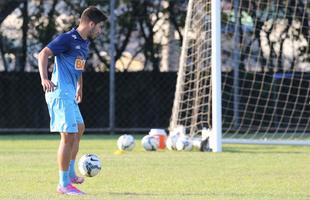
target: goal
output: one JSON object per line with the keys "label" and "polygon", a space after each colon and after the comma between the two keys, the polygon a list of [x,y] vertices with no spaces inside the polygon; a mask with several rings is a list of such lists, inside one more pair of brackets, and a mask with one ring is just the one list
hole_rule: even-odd
{"label": "goal", "polygon": [[211,140],[214,151],[221,151],[221,143],[290,144],[310,145],[310,139],[310,11],[309,2],[305,0],[293,0],[273,1],[262,0],[258,1],[250,0],[190,0],[188,7],[174,102],[169,130],[173,130],[180,125],[185,127],[186,133],[192,136],[199,136],[204,128],[211,129]]}

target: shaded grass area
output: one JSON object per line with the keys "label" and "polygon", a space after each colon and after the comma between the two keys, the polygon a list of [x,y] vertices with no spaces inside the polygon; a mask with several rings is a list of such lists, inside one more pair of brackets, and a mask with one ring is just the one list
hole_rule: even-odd
{"label": "shaded grass area", "polygon": [[134,151],[119,155],[115,155],[117,136],[93,135],[85,135],[81,143],[79,157],[86,153],[96,153],[101,159],[103,164],[102,170],[98,176],[91,178],[87,178],[85,183],[78,187],[89,195],[82,197],[68,197],[56,195],[55,191],[58,180],[58,171],[56,163],[56,152],[60,136],[56,134],[41,135],[0,135],[0,176],[1,180],[0,189],[0,199],[32,199],[114,199],[239,199],[310,199],[310,173],[309,160],[310,147],[294,146],[248,145],[224,145],[223,153],[181,152],[171,151],[145,152],[140,145],[141,136],[136,136],[136,146]]}

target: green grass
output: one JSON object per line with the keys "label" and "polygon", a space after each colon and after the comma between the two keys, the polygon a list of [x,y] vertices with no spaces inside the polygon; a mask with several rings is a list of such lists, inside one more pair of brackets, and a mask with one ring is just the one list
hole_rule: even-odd
{"label": "green grass", "polygon": [[89,194],[83,197],[72,197],[56,195],[55,190],[58,180],[58,171],[56,163],[56,152],[58,145],[59,135],[49,135],[11,135],[0,136],[0,200],[7,200],[33,200],[40,199],[44,200],[71,199],[95,200],[108,199],[178,199],[221,199],[229,200],[252,199],[256,200],[261,199],[310,199],[310,147],[290,146],[237,145],[224,145],[224,153],[180,152],[171,151],[147,152],[143,151],[140,144],[140,135],[138,137],[134,151],[120,155],[112,154],[116,149],[116,136],[85,135],[81,143],[79,157],[86,153],[94,153],[100,156],[103,166],[99,175],[92,178],[87,178],[85,183],[78,188]]}

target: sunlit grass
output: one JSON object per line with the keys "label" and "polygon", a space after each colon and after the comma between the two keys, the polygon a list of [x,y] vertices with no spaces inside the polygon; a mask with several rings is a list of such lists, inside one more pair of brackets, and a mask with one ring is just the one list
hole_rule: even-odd
{"label": "sunlit grass", "polygon": [[310,161],[309,157],[310,147],[293,146],[249,145],[224,145],[224,153],[181,152],[169,151],[145,152],[140,145],[141,136],[136,136],[136,146],[133,151],[120,155],[115,155],[117,136],[85,135],[81,143],[79,157],[86,153],[95,153],[101,158],[103,165],[102,170],[98,176],[91,178],[87,178],[85,183],[78,187],[89,194],[84,197],[66,197],[57,195],[55,191],[58,180],[58,171],[56,163],[56,152],[58,145],[59,135],[49,135],[11,135],[0,136],[0,199],[18,199],[22,200],[29,199],[33,200],[38,199],[133,199],[259,199],[310,199]]}

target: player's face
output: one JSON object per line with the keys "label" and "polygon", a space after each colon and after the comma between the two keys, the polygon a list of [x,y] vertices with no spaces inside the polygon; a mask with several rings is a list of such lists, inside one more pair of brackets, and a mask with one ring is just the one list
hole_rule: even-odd
{"label": "player's face", "polygon": [[91,26],[91,28],[89,36],[90,38],[94,39],[100,34],[103,27],[103,22],[97,24],[93,23]]}

